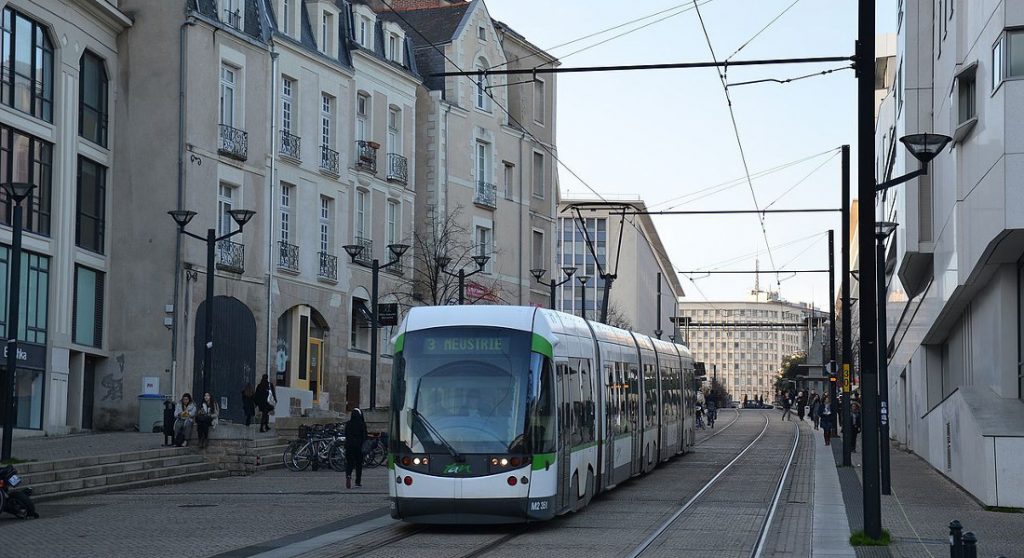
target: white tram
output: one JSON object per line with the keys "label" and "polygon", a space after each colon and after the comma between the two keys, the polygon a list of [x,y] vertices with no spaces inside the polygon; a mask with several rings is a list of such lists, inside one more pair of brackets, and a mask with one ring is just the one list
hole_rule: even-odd
{"label": "white tram", "polygon": [[593,495],[643,473],[694,445],[694,365],[688,348],[551,310],[528,307],[490,306],[413,307],[405,319],[396,338],[393,382],[389,487],[392,517],[419,523],[512,523],[544,520],[587,506]]}

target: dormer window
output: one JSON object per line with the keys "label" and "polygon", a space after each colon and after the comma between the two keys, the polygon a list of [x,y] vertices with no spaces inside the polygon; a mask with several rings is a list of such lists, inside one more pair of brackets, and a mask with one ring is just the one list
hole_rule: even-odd
{"label": "dormer window", "polygon": [[223,12],[222,15],[222,21],[228,26],[237,30],[242,30],[242,13],[240,4],[240,0],[222,0],[221,4]]}
{"label": "dormer window", "polygon": [[323,11],[321,19],[321,51],[326,54],[329,54],[334,51],[333,44],[334,43],[333,38],[333,15],[325,11]]}
{"label": "dormer window", "polygon": [[288,35],[291,33],[292,5],[291,0],[282,0],[281,30],[284,34]]}
{"label": "dormer window", "polygon": [[359,33],[358,40],[361,46],[368,49],[372,48],[372,23],[368,17],[359,17]]}
{"label": "dormer window", "polygon": [[395,62],[401,63],[402,59],[401,39],[396,35],[392,34],[389,37],[389,44],[388,55],[389,59]]}

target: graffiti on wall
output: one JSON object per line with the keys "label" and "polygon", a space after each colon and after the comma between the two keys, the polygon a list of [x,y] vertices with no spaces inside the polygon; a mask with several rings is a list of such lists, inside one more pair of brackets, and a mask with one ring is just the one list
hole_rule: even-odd
{"label": "graffiti on wall", "polygon": [[115,357],[119,370],[118,374],[112,373],[107,374],[101,379],[101,384],[107,391],[101,401],[119,401],[123,399],[123,388],[124,378],[125,358],[123,353]]}

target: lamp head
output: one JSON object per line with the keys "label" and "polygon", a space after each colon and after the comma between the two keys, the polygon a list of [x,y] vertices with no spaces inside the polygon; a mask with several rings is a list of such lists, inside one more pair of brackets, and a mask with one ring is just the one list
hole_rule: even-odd
{"label": "lamp head", "polygon": [[174,220],[180,229],[184,229],[197,214],[195,211],[185,210],[174,210],[167,212]]}
{"label": "lamp head", "polygon": [[451,258],[446,256],[440,256],[435,259],[436,264],[438,265],[439,269],[443,270],[446,269],[451,262]]}
{"label": "lamp head", "polygon": [[577,280],[583,285],[587,285],[585,284],[591,279],[591,275],[580,275],[582,276],[577,276]]}
{"label": "lamp head", "polygon": [[2,185],[4,190],[10,198],[12,198],[17,204],[24,200],[35,187],[35,184],[24,182],[7,182]]}
{"label": "lamp head", "polygon": [[388,248],[396,260],[401,258],[407,251],[410,247],[409,245],[396,243],[388,245]]}
{"label": "lamp head", "polygon": [[349,245],[344,245],[343,248],[350,257],[352,261],[356,260],[364,250],[364,246],[356,244],[351,244]]}
{"label": "lamp head", "polygon": [[250,210],[234,209],[228,211],[228,213],[241,230],[254,216],[256,211]]}
{"label": "lamp head", "polygon": [[903,143],[913,156],[923,164],[926,165],[939,154],[942,150],[953,138],[945,135],[929,133],[920,133],[918,134],[912,134],[902,137],[899,141]]}
{"label": "lamp head", "polygon": [[570,266],[566,266],[562,268],[562,270],[565,275],[570,278],[577,272],[578,268]]}
{"label": "lamp head", "polygon": [[535,268],[530,270],[530,272],[535,278],[539,283],[546,273],[546,270],[541,268]]}
{"label": "lamp head", "polygon": [[489,260],[491,256],[481,255],[476,255],[471,258],[477,265],[479,269],[483,269]]}
{"label": "lamp head", "polygon": [[876,222],[875,229],[876,238],[883,240],[889,237],[897,228],[898,224],[893,222],[879,221],[881,222]]}

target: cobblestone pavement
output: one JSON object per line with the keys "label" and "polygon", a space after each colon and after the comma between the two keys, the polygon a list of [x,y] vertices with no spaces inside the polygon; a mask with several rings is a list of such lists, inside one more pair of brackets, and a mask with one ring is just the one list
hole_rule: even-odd
{"label": "cobblestone pavement", "polygon": [[[900,449],[893,445],[890,451],[892,496],[881,496],[882,519],[883,527],[891,532],[893,543],[885,552],[875,549],[863,552],[858,548],[858,556],[891,556],[901,558],[933,558],[949,555],[948,536],[948,524],[955,519],[962,523],[965,531],[973,531],[979,539],[978,556],[1024,557],[1024,513],[1007,513],[987,511],[970,495],[915,454]],[[840,474],[847,473],[847,484],[856,483],[853,492],[861,492],[860,478],[862,454],[858,452],[852,454],[853,470],[840,467]],[[850,512],[850,521],[862,529],[862,504],[858,493],[855,503],[856,510]],[[841,450],[836,456],[841,463]],[[844,485],[844,495],[849,490]]]}
{"label": "cobblestone pavement", "polygon": [[12,455],[18,459],[38,461],[44,461],[145,450],[159,449],[163,441],[163,435],[159,433],[114,432],[92,433],[63,436],[18,438],[12,442]]}

